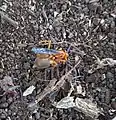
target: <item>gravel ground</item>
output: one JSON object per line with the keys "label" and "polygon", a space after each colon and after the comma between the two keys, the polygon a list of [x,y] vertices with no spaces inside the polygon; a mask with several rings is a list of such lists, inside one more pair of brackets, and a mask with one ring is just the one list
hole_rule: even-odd
{"label": "gravel ground", "polygon": [[[116,115],[116,53],[116,0],[47,0],[4,0],[0,0],[0,13],[1,17],[0,24],[0,89],[0,120],[88,120],[92,119],[103,120],[112,120]],[[33,69],[34,59],[35,61],[35,55],[31,51],[32,47],[37,46],[40,40],[51,40],[55,45],[52,47],[61,47],[65,49],[71,46],[69,55],[69,59],[66,65],[59,65],[59,68],[56,69],[48,68],[44,70]],[[80,84],[85,91],[85,95],[79,94],[74,90],[71,94],[71,96],[77,97],[85,99],[85,98],[92,99],[92,101],[96,103],[98,108],[102,109],[103,113],[104,114],[100,114],[98,118],[91,118],[85,115],[82,111],[80,112],[73,108],[63,109],[58,109],[53,105],[54,101],[59,101],[63,98],[66,97],[69,92],[71,84],[76,88],[78,83]],[[76,63],[78,59],[81,61],[79,65],[74,70],[71,75],[67,78],[67,82],[55,92],[44,93],[45,88],[49,85],[50,81],[56,80],[56,82],[60,81],[61,77],[67,73]],[[31,95],[23,96],[24,91],[32,85],[36,87]],[[39,100],[37,105],[35,101],[38,97],[39,96],[44,94],[46,95]]]}

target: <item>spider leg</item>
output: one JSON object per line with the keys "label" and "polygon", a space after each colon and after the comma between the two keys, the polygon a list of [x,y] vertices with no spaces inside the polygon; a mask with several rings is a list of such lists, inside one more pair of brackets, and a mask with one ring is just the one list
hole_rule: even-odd
{"label": "spider leg", "polygon": [[48,45],[48,49],[50,49],[51,45],[51,40],[43,40],[39,42],[39,44],[44,45]]}
{"label": "spider leg", "polygon": [[50,62],[51,66],[56,67],[57,66],[57,62],[53,60],[50,60]]}

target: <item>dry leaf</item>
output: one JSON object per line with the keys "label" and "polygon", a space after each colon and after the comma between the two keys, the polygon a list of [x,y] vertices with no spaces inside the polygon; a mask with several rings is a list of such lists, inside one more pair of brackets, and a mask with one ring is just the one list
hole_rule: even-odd
{"label": "dry leaf", "polygon": [[88,99],[84,99],[80,98],[77,97],[75,101],[76,107],[76,108],[86,115],[87,116],[88,116],[92,118],[97,118],[99,115],[99,113],[102,113],[98,107],[97,109],[97,105],[92,102],[92,101]]}
{"label": "dry leaf", "polygon": [[35,86],[31,85],[33,86],[31,86],[28,88],[23,92],[23,96],[26,96],[32,94],[33,90],[34,92]]}
{"label": "dry leaf", "polygon": [[70,97],[68,96],[62,99],[56,104],[56,108],[62,108],[66,109],[70,108],[75,107],[75,103],[72,101],[74,101],[74,97]]}
{"label": "dry leaf", "polygon": [[12,78],[9,76],[5,76],[3,80],[0,80],[0,86],[4,91],[8,91],[9,89],[10,88],[14,86]]}

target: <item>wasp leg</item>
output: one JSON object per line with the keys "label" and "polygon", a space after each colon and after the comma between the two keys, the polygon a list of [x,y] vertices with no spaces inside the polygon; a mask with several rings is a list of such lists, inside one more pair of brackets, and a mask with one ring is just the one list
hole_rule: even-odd
{"label": "wasp leg", "polygon": [[44,41],[40,41],[39,44],[46,45],[48,45],[48,49],[50,49],[51,45],[51,40],[42,40]]}

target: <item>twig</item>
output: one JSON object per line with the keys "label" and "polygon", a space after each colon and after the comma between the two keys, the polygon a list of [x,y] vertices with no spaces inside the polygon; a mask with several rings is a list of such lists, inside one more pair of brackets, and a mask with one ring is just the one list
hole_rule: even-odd
{"label": "twig", "polygon": [[[111,58],[105,58],[101,60],[96,56],[95,57],[97,58],[96,63],[92,65],[92,68],[87,72],[91,74],[92,73],[99,69],[104,68],[106,66],[114,67],[112,66],[116,65],[116,60],[114,60]],[[97,65],[96,67],[94,66]]]}
{"label": "twig", "polygon": [[[44,91],[39,94],[39,95],[37,95],[37,102],[41,101],[46,95],[50,94],[51,92],[53,92],[53,91],[58,91],[64,84],[65,83],[65,80],[71,73],[79,64],[80,63],[80,60],[76,63],[76,65],[69,71],[65,75],[62,76],[59,81],[56,83],[57,79],[54,79],[50,81],[49,85],[43,90]],[[55,83],[56,83],[56,84]]]}
{"label": "twig", "polygon": [[53,90],[58,90],[64,85],[65,81],[66,78],[70,75],[73,70],[75,70],[76,67],[80,64],[80,60],[79,60],[74,67],[63,76],[62,76],[55,86],[54,85]]}
{"label": "twig", "polygon": [[48,22],[48,18],[46,13],[45,10],[45,4],[42,8],[42,14],[46,21],[47,22]]}
{"label": "twig", "polygon": [[3,62],[3,58],[1,61],[1,65],[4,70],[5,67]]}
{"label": "twig", "polygon": [[37,17],[36,15],[32,10],[28,9],[27,8],[27,12],[32,16]]}
{"label": "twig", "polygon": [[41,92],[41,93],[37,95],[37,102],[41,101],[45,96],[52,92],[52,88],[55,84],[57,80],[58,79],[53,78],[55,79],[51,80],[47,87],[42,91],[44,92]]}
{"label": "twig", "polygon": [[15,21],[8,17],[8,15],[5,15],[4,12],[0,11],[0,14],[1,18],[5,20],[15,27],[18,28],[18,22]]}

